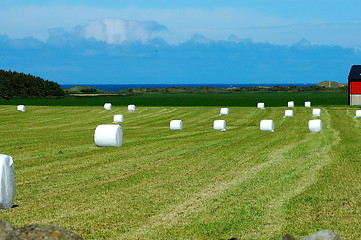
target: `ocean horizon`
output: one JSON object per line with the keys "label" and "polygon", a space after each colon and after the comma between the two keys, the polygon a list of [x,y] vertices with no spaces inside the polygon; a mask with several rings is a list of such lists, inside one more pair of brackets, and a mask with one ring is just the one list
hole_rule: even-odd
{"label": "ocean horizon", "polygon": [[100,90],[107,91],[119,91],[124,89],[139,88],[158,88],[181,87],[192,87],[196,88],[203,87],[226,88],[243,87],[252,87],[267,86],[265,87],[281,86],[285,87],[289,86],[308,87],[316,84],[315,83],[301,84],[283,84],[280,83],[276,84],[60,84],[60,88],[66,89],[78,86],[84,86],[93,87]]}

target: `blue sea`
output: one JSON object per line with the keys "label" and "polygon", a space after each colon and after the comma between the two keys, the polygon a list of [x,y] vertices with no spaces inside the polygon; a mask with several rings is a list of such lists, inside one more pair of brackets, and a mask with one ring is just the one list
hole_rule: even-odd
{"label": "blue sea", "polygon": [[180,87],[196,87],[194,88],[203,87],[226,88],[239,87],[249,87],[256,86],[254,87],[263,86],[271,87],[274,86],[282,86],[286,87],[292,85],[296,86],[305,87],[311,86],[316,84],[60,84],[61,88],[65,88],[64,89],[73,87],[78,86],[87,86],[96,88],[100,90],[107,91],[119,91],[124,89],[137,88],[157,88]]}

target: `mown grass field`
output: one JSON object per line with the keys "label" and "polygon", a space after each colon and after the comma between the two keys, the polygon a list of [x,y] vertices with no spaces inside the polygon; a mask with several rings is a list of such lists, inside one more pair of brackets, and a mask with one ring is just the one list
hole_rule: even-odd
{"label": "mown grass field", "polygon": [[[285,107],[266,107],[265,111],[250,107],[230,107],[230,116],[219,116],[219,107],[137,107],[136,112],[127,112],[127,107],[114,105],[112,110],[106,111],[101,106],[27,106],[26,112],[16,112],[16,106],[0,106],[0,153],[13,156],[15,165],[17,189],[14,203],[17,207],[0,211],[1,218],[16,226],[36,223],[57,225],[72,231],[87,239],[227,239],[234,237],[241,239],[278,239],[287,232],[299,238],[324,229],[333,230],[346,239],[361,239],[361,194],[361,120],[354,118],[356,108],[344,106],[319,106],[322,110],[323,132],[310,133],[307,125],[313,109],[301,107],[299,102],[295,101],[294,118],[283,118]],[[114,114],[123,114],[126,120],[122,124],[124,137],[122,147],[100,148],[94,145],[94,131],[97,124],[111,124]],[[259,121],[263,119],[274,119],[276,132],[259,132]],[[217,119],[227,120],[227,132],[213,131],[213,122]],[[169,121],[173,119],[182,119],[184,130],[180,131],[169,131]]]}

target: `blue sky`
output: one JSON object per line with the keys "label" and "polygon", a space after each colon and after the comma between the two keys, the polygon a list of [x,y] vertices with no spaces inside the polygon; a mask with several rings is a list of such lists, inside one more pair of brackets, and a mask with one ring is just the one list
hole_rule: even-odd
{"label": "blue sky", "polygon": [[[290,82],[317,82],[323,80],[334,80],[343,82],[351,64],[361,64],[358,51],[361,47],[361,1],[351,0],[230,0],[219,1],[193,0],[154,0],[150,1],[124,0],[80,0],[76,1],[64,0],[1,0],[0,5],[0,32],[2,53],[0,52],[0,68],[31,73],[61,83],[96,83],[102,75],[102,83],[173,83],[210,82],[215,83]],[[266,77],[244,70],[244,65],[253,70],[267,69]],[[264,57],[259,59],[243,54],[246,49]],[[309,48],[302,51],[291,47],[302,43]],[[333,76],[327,75],[322,66],[332,68]],[[122,66],[107,66],[112,59]],[[237,43],[232,51],[230,44],[224,45],[231,42]],[[303,78],[301,69],[308,69]],[[278,65],[286,65],[289,69],[283,69]],[[93,66],[82,62],[93,62]],[[198,45],[189,46],[192,41]],[[199,65],[200,70],[195,67],[195,63]],[[216,60],[222,58],[222,64]],[[184,68],[180,73],[178,67]],[[233,72],[227,76],[227,72]]]}

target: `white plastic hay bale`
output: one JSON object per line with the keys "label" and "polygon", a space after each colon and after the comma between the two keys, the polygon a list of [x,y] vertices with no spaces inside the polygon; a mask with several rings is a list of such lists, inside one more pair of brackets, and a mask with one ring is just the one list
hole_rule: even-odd
{"label": "white plastic hay bale", "polygon": [[115,115],[114,114],[113,121],[115,123],[120,123],[124,122],[124,116],[119,114]]}
{"label": "white plastic hay bale", "polygon": [[258,103],[257,106],[258,109],[265,109],[265,104],[263,103]]}
{"label": "white plastic hay bale", "polygon": [[309,120],[309,125],[308,123],[309,129],[312,132],[317,132],[322,130],[322,120],[318,119],[312,119],[314,120]]}
{"label": "white plastic hay bale", "polygon": [[260,123],[260,130],[263,131],[269,131],[274,132],[274,124],[273,120],[261,120]]}
{"label": "white plastic hay bale", "polygon": [[215,120],[213,125],[214,129],[215,130],[226,131],[226,121],[224,120]]}
{"label": "white plastic hay bale", "polygon": [[171,120],[170,123],[170,130],[182,130],[182,120]]}
{"label": "white plastic hay bale", "polygon": [[7,209],[12,207],[13,205],[14,198],[15,194],[15,178],[14,165],[12,157],[7,155],[1,154],[0,155],[0,209]]}
{"label": "white plastic hay bale", "polygon": [[99,147],[120,147],[122,144],[122,140],[123,136],[122,132],[122,128],[118,125],[106,124],[102,124],[104,125],[99,125],[96,127],[94,137],[95,145]]}
{"label": "white plastic hay bale", "polygon": [[112,108],[112,104],[110,103],[105,103],[104,105],[104,109],[107,110],[111,110]]}
{"label": "white plastic hay bale", "polygon": [[313,109],[312,114],[313,116],[317,117],[321,115],[321,109]]}
{"label": "white plastic hay bale", "polygon": [[356,116],[354,117],[358,118],[361,118],[361,110],[356,110]]}
{"label": "white plastic hay bale", "polygon": [[284,117],[293,117],[293,110],[285,110],[285,114]]}
{"label": "white plastic hay bale", "polygon": [[228,115],[229,113],[229,109],[227,108],[221,108],[220,111],[220,115]]}
{"label": "white plastic hay bale", "polygon": [[133,112],[136,110],[136,106],[134,105],[128,105],[128,111]]}
{"label": "white plastic hay bale", "polygon": [[17,111],[25,112],[25,106],[23,105],[18,105],[17,107]]}
{"label": "white plastic hay bale", "polygon": [[311,107],[311,102],[310,101],[306,101],[304,105],[306,107]]}
{"label": "white plastic hay bale", "polygon": [[288,107],[294,107],[294,102],[293,101],[289,101],[288,103]]}

